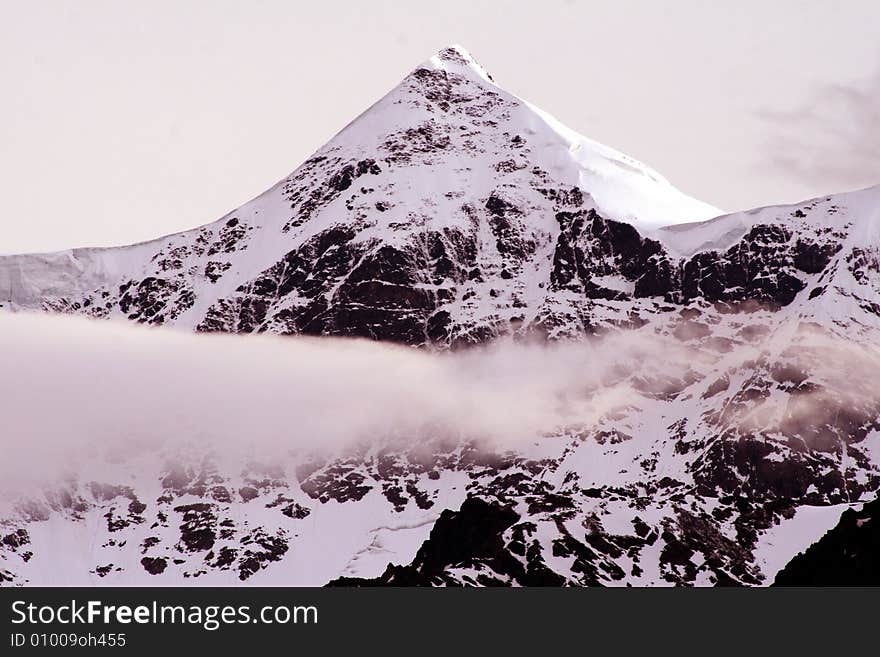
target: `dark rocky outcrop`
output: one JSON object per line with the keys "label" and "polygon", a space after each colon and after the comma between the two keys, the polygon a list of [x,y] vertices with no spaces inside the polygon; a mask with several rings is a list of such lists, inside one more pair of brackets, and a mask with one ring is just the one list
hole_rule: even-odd
{"label": "dark rocky outcrop", "polygon": [[460,580],[450,577],[449,571],[461,570],[470,573],[465,581],[473,585],[492,585],[518,583],[525,585],[558,585],[562,583],[558,575],[538,565],[524,564],[512,554],[505,544],[503,535],[520,517],[510,508],[475,497],[468,497],[458,511],[444,511],[433,527],[429,537],[419,550],[412,564],[404,566],[390,565],[382,576],[374,580],[343,578],[332,581],[329,586],[424,586],[460,584]]}
{"label": "dark rocky outcrop", "polygon": [[860,510],[850,509],[845,511],[837,525],[826,533],[820,540],[792,559],[777,575],[774,582],[774,586],[880,586],[880,499],[875,499]]}

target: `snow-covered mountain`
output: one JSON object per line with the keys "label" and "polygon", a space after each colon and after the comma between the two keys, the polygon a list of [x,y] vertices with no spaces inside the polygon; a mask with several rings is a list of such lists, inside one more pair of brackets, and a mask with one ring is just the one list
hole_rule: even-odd
{"label": "snow-covered mountain", "polygon": [[[618,340],[659,340],[669,351],[608,373],[610,387],[624,385],[631,393],[585,426],[549,427],[534,445],[492,452],[466,436],[450,441],[446,436],[404,448],[360,450],[320,461],[297,456],[232,472],[204,459],[160,458],[141,489],[127,484],[136,464],[118,464],[99,480],[76,479],[15,506],[0,537],[0,577],[15,584],[46,583],[59,572],[48,565],[58,534],[77,537],[83,551],[69,582],[173,583],[196,577],[205,582],[289,583],[750,584],[768,583],[788,560],[836,523],[843,509],[874,497],[880,484],[880,398],[873,385],[880,331],[880,187],[728,215],[680,193],[651,168],[576,134],[543,112],[498,87],[463,49],[438,52],[283,181],[213,224],[134,246],[0,257],[0,306],[7,310],[44,310],[211,332],[357,336],[443,352],[507,337],[526,342],[588,341],[615,350]],[[320,567],[313,565],[329,536],[339,547]]]}
{"label": "snow-covered mountain", "polygon": [[494,85],[464,50],[451,48],[428,60],[290,175],[262,195],[210,225],[129,248],[79,249],[54,254],[0,259],[0,303],[12,307],[72,311],[207,331],[298,333],[367,336],[413,344],[478,342],[523,316],[517,307],[529,309],[528,323],[562,303],[547,289],[561,223],[596,211],[605,219],[647,226],[711,218],[720,211],[684,196],[646,166],[567,130],[550,117]]}

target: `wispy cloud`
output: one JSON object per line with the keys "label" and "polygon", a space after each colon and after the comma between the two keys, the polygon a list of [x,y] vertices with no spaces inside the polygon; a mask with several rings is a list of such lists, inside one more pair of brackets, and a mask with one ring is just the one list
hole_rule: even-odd
{"label": "wispy cloud", "polygon": [[757,116],[764,122],[767,133],[767,162],[773,170],[798,181],[822,186],[830,191],[853,189],[880,184],[880,70],[872,77],[850,84],[836,83],[817,86],[804,102],[790,111],[760,111]]}

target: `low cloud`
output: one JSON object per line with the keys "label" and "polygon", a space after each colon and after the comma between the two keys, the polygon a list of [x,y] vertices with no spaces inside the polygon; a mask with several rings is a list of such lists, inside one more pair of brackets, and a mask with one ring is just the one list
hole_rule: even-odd
{"label": "low cloud", "polygon": [[[494,450],[518,447],[559,431],[587,432],[626,408],[668,399],[702,378],[707,385],[726,369],[759,362],[765,345],[739,344],[730,351],[710,351],[644,330],[624,331],[598,339],[552,345],[525,344],[502,341],[487,347],[441,354],[359,340],[294,337],[203,335],[61,316],[0,314],[0,422],[0,479],[7,487],[49,481],[64,471],[101,473],[106,463],[162,453],[188,445],[223,456],[238,469],[247,455],[270,458],[296,451],[339,450],[363,441],[389,440],[415,444],[437,436],[483,440]],[[877,351],[815,333],[804,336],[801,347],[785,349],[785,362],[833,390],[846,390],[845,403],[872,411],[880,398],[872,379],[880,367]],[[742,417],[743,426],[757,431],[756,416],[778,425],[794,411],[809,425],[812,406],[803,395],[795,409],[787,395],[773,395]],[[820,400],[822,417],[834,412],[826,395]]]}
{"label": "low cloud", "polygon": [[[501,342],[489,347],[453,354],[439,354],[361,340],[297,337],[201,335],[65,316],[0,314],[0,418],[2,422],[0,477],[7,481],[34,473],[44,477],[64,465],[121,458],[134,453],[192,444],[229,454],[256,453],[262,456],[288,450],[336,450],[366,439],[417,441],[428,435],[483,440],[495,445],[512,446],[568,425],[590,423],[635,397],[626,378],[635,368],[644,368],[649,352],[665,350],[646,336],[548,347]],[[684,349],[677,355],[667,347],[665,371],[691,367]]]}

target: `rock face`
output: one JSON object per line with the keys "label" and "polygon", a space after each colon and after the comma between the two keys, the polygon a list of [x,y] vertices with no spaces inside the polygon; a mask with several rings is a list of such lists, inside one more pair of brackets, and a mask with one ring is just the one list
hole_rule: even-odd
{"label": "rock face", "polygon": [[824,197],[798,204],[725,215],[678,192],[655,172],[632,159],[572,133],[544,113],[496,86],[465,51],[453,47],[434,56],[285,179],[261,196],[210,225],[131,247],[0,257],[0,308],[83,314],[209,332],[365,337],[433,350],[458,349],[508,335],[520,340],[590,339],[630,330],[662,336],[700,355],[689,365],[626,374],[640,401],[608,412],[596,425],[545,435],[539,448],[501,454],[484,453],[473,441],[439,439],[416,450],[357,451],[326,462],[302,458],[230,472],[204,457],[167,458],[140,488],[118,485],[134,474],[106,482],[74,481],[19,504],[0,528],[0,582],[24,584],[45,582],[51,569],[30,557],[52,549],[40,527],[58,515],[75,526],[102,517],[99,547],[84,556],[80,581],[175,583],[191,578],[250,583],[469,585],[768,584],[766,534],[796,520],[802,507],[856,504],[880,489],[880,402],[868,382],[847,378],[849,359],[866,362],[840,345],[877,345],[880,332],[880,188]]}

